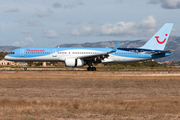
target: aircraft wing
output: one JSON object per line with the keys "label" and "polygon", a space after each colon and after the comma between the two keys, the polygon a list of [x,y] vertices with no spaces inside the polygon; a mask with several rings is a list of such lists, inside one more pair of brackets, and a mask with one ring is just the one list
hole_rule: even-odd
{"label": "aircraft wing", "polygon": [[113,49],[110,51],[105,53],[99,54],[88,55],[86,56],[80,56],[76,58],[83,59],[89,61],[97,61],[104,60],[104,58],[108,58],[110,53],[116,52],[117,49],[119,45],[119,41],[114,48],[115,49]]}
{"label": "aircraft wing", "polygon": [[93,55],[81,56],[77,58],[82,59],[89,61],[94,61],[103,60],[104,58],[108,58],[110,53],[111,52],[106,52],[108,53],[96,54]]}

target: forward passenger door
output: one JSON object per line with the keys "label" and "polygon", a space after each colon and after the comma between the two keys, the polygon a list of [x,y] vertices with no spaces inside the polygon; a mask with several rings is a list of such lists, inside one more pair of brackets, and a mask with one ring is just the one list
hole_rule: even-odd
{"label": "forward passenger door", "polygon": [[55,49],[54,48],[52,56],[55,57],[57,57],[57,53]]}

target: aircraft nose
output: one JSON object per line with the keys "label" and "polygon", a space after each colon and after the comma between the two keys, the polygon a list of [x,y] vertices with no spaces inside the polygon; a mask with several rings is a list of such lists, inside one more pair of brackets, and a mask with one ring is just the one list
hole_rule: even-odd
{"label": "aircraft nose", "polygon": [[7,54],[4,58],[5,60],[9,60],[10,58]]}

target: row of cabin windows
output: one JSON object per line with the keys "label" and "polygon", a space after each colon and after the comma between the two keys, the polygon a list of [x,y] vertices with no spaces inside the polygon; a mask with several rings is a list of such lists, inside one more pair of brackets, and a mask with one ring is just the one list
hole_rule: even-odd
{"label": "row of cabin windows", "polygon": [[50,54],[50,52],[26,52],[26,54]]}
{"label": "row of cabin windows", "polygon": [[[72,54],[102,54],[102,52],[72,52]],[[69,52],[58,52],[58,54],[67,54]],[[69,53],[70,55],[70,52]]]}
{"label": "row of cabin windows", "polygon": [[[72,54],[102,54],[102,52],[72,52]],[[50,54],[50,52],[26,52],[26,54]],[[135,52],[133,53],[113,53],[116,54],[139,54]],[[58,54],[67,54],[67,52],[58,52]],[[14,52],[10,52],[10,54],[14,54]],[[69,52],[69,54],[70,54],[70,53]]]}
{"label": "row of cabin windows", "polygon": [[[103,54],[103,52],[72,52],[72,54]],[[139,54],[136,52],[132,53],[114,53],[117,54]],[[67,52],[58,52],[58,54],[67,54]],[[70,55],[70,52],[69,53]]]}
{"label": "row of cabin windows", "polygon": [[58,52],[58,54],[68,54],[65,52]]}
{"label": "row of cabin windows", "polygon": [[139,54],[136,52],[132,52],[134,53],[114,53],[117,54]]}
{"label": "row of cabin windows", "polygon": [[102,54],[102,52],[72,52],[72,54]]}

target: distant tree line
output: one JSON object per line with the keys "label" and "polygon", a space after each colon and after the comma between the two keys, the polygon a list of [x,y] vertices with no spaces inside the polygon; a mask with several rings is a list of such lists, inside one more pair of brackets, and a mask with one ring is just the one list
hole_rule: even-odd
{"label": "distant tree line", "polygon": [[159,64],[155,61],[141,61],[143,62],[139,62],[127,63],[105,63],[104,66],[119,66],[124,67],[122,66],[127,67],[161,67],[164,65]]}
{"label": "distant tree line", "polygon": [[7,53],[1,52],[0,53],[0,60],[4,58],[8,53],[6,52]]}

